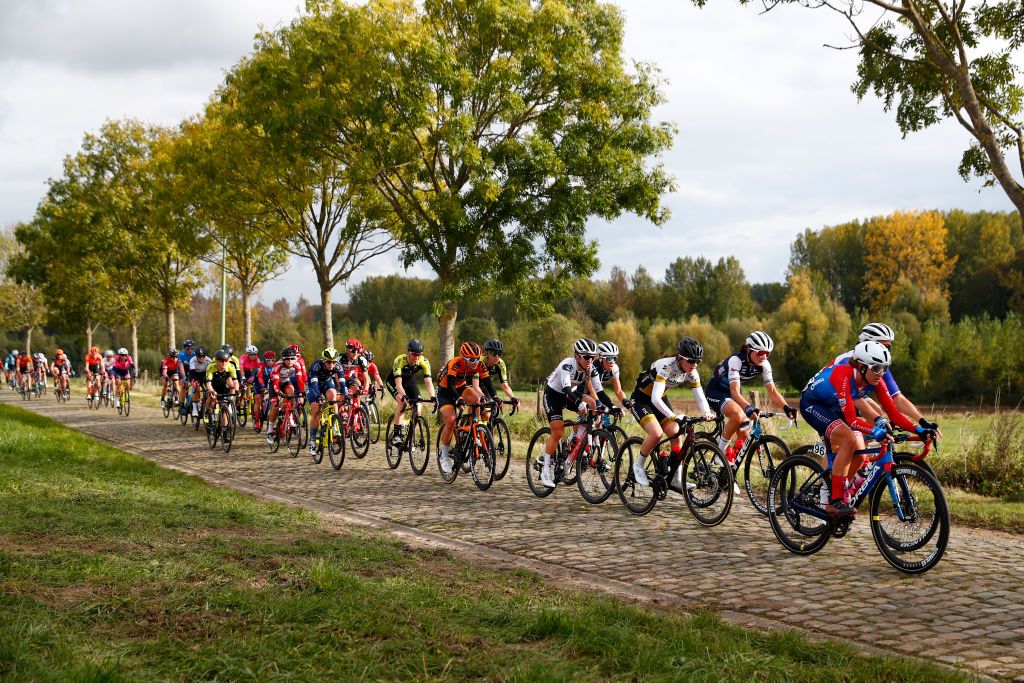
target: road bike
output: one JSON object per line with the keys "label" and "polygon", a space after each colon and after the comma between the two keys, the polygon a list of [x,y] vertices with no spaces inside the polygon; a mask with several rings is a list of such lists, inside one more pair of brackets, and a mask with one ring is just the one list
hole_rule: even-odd
{"label": "road bike", "polygon": [[243,428],[246,426],[248,419],[252,412],[253,402],[253,386],[248,380],[242,379],[242,390],[236,401],[237,406],[235,416],[238,428]]}
{"label": "road bike", "polygon": [[632,437],[619,447],[615,465],[615,482],[620,499],[629,511],[638,515],[648,514],[659,500],[665,500],[670,489],[682,495],[688,509],[695,519],[704,526],[715,526],[724,521],[728,515],[733,501],[733,469],[717,444],[696,436],[693,426],[706,421],[703,417],[681,417],[677,420],[683,442],[679,452],[662,453],[662,448],[668,446],[673,437],[666,436],[659,441],[645,460],[644,466],[650,486],[643,486],[634,479],[633,463],[638,460],[643,439],[639,437]]}
{"label": "road bike", "polygon": [[321,406],[319,416],[319,431],[317,437],[316,451],[310,454],[315,464],[322,463],[324,453],[327,452],[333,469],[340,470],[344,461],[346,446],[346,440],[343,434],[337,413],[337,406],[343,403],[343,400],[331,400],[321,397],[320,402]]}
{"label": "road bike", "polygon": [[[477,487],[481,490],[486,490],[494,483],[495,457],[494,443],[489,427],[480,417],[481,409],[492,405],[493,401],[486,399],[475,403],[460,403],[456,405],[456,417],[452,443],[449,449],[449,456],[452,460],[451,471],[447,474],[442,467],[440,455],[437,458],[439,471],[443,480],[447,483],[453,483],[464,465],[468,468]],[[440,454],[442,434],[443,429],[438,429],[436,452]],[[466,413],[466,408],[472,412]]]}
{"label": "road bike", "polygon": [[131,399],[129,387],[126,381],[122,381],[121,388],[121,392],[116,401],[116,407],[118,414],[128,418],[131,410]]}
{"label": "road bike", "polygon": [[178,384],[176,381],[171,381],[165,396],[161,401],[161,406],[164,418],[169,418],[172,414],[177,415],[178,408],[180,407]]}
{"label": "road bike", "polygon": [[369,424],[370,420],[368,408],[359,401],[360,392],[354,390],[349,394],[349,399],[342,404],[339,420],[343,430],[344,437],[348,439],[352,448],[352,453],[357,459],[361,459],[367,455],[370,442]]}
{"label": "road bike", "polygon": [[[577,420],[563,422],[564,432],[551,459],[554,483],[570,486],[576,485],[582,497],[591,504],[599,504],[605,501],[615,489],[614,475],[618,446],[613,434],[602,426],[604,415],[609,411],[603,406],[587,412]],[[540,480],[544,464],[546,444],[551,432],[550,427],[542,427],[534,434],[528,447],[526,462],[527,483],[533,494],[543,498],[554,492],[555,488],[545,486]]]}
{"label": "road bike", "polygon": [[234,441],[236,425],[235,420],[234,393],[220,394],[209,392],[215,399],[214,408],[206,413],[205,420],[208,442],[211,449],[215,448],[219,439],[224,453],[228,454]]}
{"label": "road bike", "polygon": [[275,453],[279,450],[281,442],[285,443],[287,451],[293,458],[297,457],[302,447],[300,443],[299,428],[300,428],[299,413],[296,397],[283,395],[279,397],[280,403],[276,420],[272,428],[272,440],[268,445],[269,453]]}
{"label": "road bike", "polygon": [[375,444],[379,442],[382,426],[378,400],[383,398],[384,390],[382,386],[379,390],[373,389],[367,394],[366,405],[369,418],[369,424],[370,442]]}
{"label": "road bike", "polygon": [[391,469],[395,469],[400,465],[403,454],[408,454],[410,466],[413,472],[418,475],[422,475],[426,468],[429,461],[430,451],[430,429],[427,419],[420,414],[419,403],[433,403],[435,414],[437,409],[435,399],[417,397],[413,398],[406,396],[403,411],[411,411],[411,417],[403,432],[401,444],[394,444],[392,440],[394,424],[389,420],[385,435],[385,453],[388,464]]}
{"label": "road bike", "polygon": [[[869,503],[869,524],[877,548],[890,565],[906,574],[921,574],[933,568],[940,560],[948,544],[950,529],[949,509],[939,481],[922,464],[911,459],[896,461],[888,441],[879,446],[855,451],[856,455],[870,455],[866,476],[859,475],[847,484],[850,506],[857,509],[866,499]],[[775,536],[785,548],[798,555],[811,555],[821,550],[832,537],[840,538],[848,534],[854,516],[839,517],[828,513],[828,502],[831,498],[831,466],[835,455],[827,445],[824,452],[829,468],[810,455],[793,455],[779,465],[770,483],[768,492],[769,518]],[[899,433],[894,436],[894,442],[919,441],[920,437]],[[928,441],[918,459],[924,459],[934,442]]]}

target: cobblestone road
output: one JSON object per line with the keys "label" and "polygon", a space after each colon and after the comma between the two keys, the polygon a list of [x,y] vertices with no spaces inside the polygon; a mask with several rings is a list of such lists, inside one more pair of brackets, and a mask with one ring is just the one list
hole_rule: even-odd
{"label": "cobblestone road", "polygon": [[[479,492],[467,476],[448,486],[440,480],[433,461],[423,477],[416,477],[405,462],[395,472],[387,469],[382,448],[374,446],[363,461],[348,457],[338,473],[325,463],[317,466],[304,454],[293,460],[284,450],[269,455],[261,437],[243,435],[229,455],[207,449],[205,436],[163,418],[158,411],[136,406],[127,420],[108,410],[87,412],[79,395],[72,404],[59,405],[49,398],[26,405],[5,391],[2,400],[26,407],[149,458],[277,491],[322,508],[324,504],[466,542],[675,596],[683,605],[704,606],[828,634],[837,633],[874,647],[926,657],[993,676],[1024,680],[1024,545],[1020,536],[955,527],[945,556],[936,568],[920,577],[907,577],[892,569],[878,553],[866,524],[859,520],[846,538],[832,541],[821,553],[808,558],[791,555],[777,543],[766,521],[739,497],[727,522],[711,530],[697,526],[678,497],[672,496],[647,517],[631,517],[614,497],[600,507],[586,504],[574,489],[561,489],[543,501],[530,495],[520,462],[514,461],[508,476],[486,492]],[[819,605],[823,595],[843,593],[846,610],[825,612]]]}

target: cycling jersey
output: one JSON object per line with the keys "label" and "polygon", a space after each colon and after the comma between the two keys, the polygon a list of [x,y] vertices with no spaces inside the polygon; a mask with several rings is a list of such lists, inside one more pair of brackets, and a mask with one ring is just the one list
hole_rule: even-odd
{"label": "cycling jersey", "polygon": [[219,394],[228,393],[229,389],[227,382],[228,378],[235,379],[239,378],[235,366],[229,362],[225,364],[224,369],[220,369],[219,364],[215,363],[208,364],[205,373],[206,381],[211,383],[215,392]]}
{"label": "cycling jersey", "polygon": [[167,376],[176,375],[178,374],[178,359],[177,355],[167,355],[162,360],[160,365],[161,377],[166,373]]}
{"label": "cycling jersey", "polygon": [[269,387],[270,379],[277,363],[273,360],[265,360],[260,368],[255,375],[254,388],[260,392]]}
{"label": "cycling jersey", "polygon": [[258,356],[251,356],[245,353],[239,360],[239,368],[242,376],[248,380],[251,381],[253,377],[260,368],[262,364]]}
{"label": "cycling jersey", "polygon": [[499,385],[509,383],[509,376],[504,358],[498,357],[497,362],[492,364],[486,364],[487,373],[491,376],[493,382]]}
{"label": "cycling jersey", "polygon": [[368,362],[364,356],[356,354],[353,359],[349,353],[343,354],[339,362],[341,375],[350,383],[363,378],[367,374]]}
{"label": "cycling jersey", "polygon": [[746,352],[740,352],[730,356],[717,365],[708,384],[708,394],[730,394],[730,384],[737,381],[743,384],[761,374],[764,385],[774,384],[771,366],[766,357],[760,364],[750,363]]}
{"label": "cycling jersey", "polygon": [[611,381],[612,379],[620,376],[620,370],[618,365],[614,361],[608,362],[603,361],[599,362],[594,361],[598,368],[600,378],[602,383]]}
{"label": "cycling jersey", "polygon": [[307,396],[310,401],[317,401],[321,395],[329,389],[335,389],[341,392],[344,396],[348,396],[347,386],[342,380],[340,369],[340,363],[336,363],[333,368],[328,368],[323,359],[319,359],[310,366],[307,387],[306,386]]}
{"label": "cycling jersey", "polygon": [[469,365],[461,356],[457,356],[446,363],[444,367],[438,373],[438,387],[448,390],[460,391],[465,385],[475,379],[481,379],[489,376],[485,365],[481,361],[474,366]]}
{"label": "cycling jersey", "polygon": [[377,366],[374,361],[369,361],[366,370],[370,376],[372,381],[377,382],[381,382],[381,376]]}
{"label": "cycling jersey", "polygon": [[180,365],[180,369],[183,373],[187,373],[190,369],[190,362],[195,354],[188,351],[184,350],[179,352],[177,357]]}
{"label": "cycling jersey", "polygon": [[17,365],[18,369],[24,372],[28,370],[29,366],[33,365],[32,359],[27,355],[22,354],[18,357],[17,361]]}
{"label": "cycling jersey", "polygon": [[103,357],[100,353],[93,354],[88,352],[84,361],[85,365],[89,372],[96,373],[102,371]]}
{"label": "cycling jersey", "polygon": [[72,368],[69,359],[65,356],[58,358],[56,356],[50,366],[51,371],[61,371],[69,374],[72,372]]}
{"label": "cycling jersey", "polygon": [[[849,365],[832,365],[822,369],[810,380],[802,392],[801,411],[810,425],[824,437],[828,437],[840,419],[856,431],[869,434],[875,426],[857,415],[854,401],[865,396],[870,389],[870,385],[857,389],[855,379],[856,369]],[[884,383],[880,381],[874,388],[879,403],[892,422],[901,428],[911,431],[917,426],[897,409]]]}
{"label": "cycling jersey", "polygon": [[275,366],[271,376],[270,383],[273,391],[278,393],[282,390],[280,386],[282,382],[286,384],[291,383],[300,392],[305,390],[306,380],[306,376],[305,369],[296,362],[290,366],[286,366],[283,361],[279,361]]}
{"label": "cycling jersey", "polygon": [[[882,380],[885,384],[890,396],[894,397],[902,393],[892,375],[891,369],[887,369]],[[853,351],[851,350],[838,356],[832,361],[830,365],[851,365]],[[872,389],[869,384],[868,393]]]}
{"label": "cycling jersey", "polygon": [[106,374],[111,375],[112,371],[114,358],[112,356],[110,357],[104,356],[103,361],[103,369]]}
{"label": "cycling jersey", "polygon": [[649,402],[656,410],[662,420],[675,414],[672,408],[664,399],[665,390],[686,384],[692,389],[698,410],[703,414],[711,411],[701,386],[699,372],[695,366],[689,373],[681,369],[675,355],[655,360],[649,368],[638,375],[636,386],[633,393],[634,403],[639,400],[642,408],[633,410],[635,415],[640,410]]}
{"label": "cycling jersey", "polygon": [[200,360],[198,356],[193,356],[189,362],[189,366],[190,376],[198,380],[200,376],[204,376],[212,361],[211,357],[205,356]]}
{"label": "cycling jersey", "polygon": [[596,368],[596,364],[592,363],[589,369],[580,368],[573,355],[562,360],[547,379],[547,386],[556,392],[572,396],[577,400],[587,393],[585,383],[589,380],[595,391],[600,391],[602,387],[599,372]]}
{"label": "cycling jersey", "polygon": [[122,379],[129,377],[134,379],[136,367],[133,359],[130,355],[120,356],[114,356],[114,359],[110,366],[109,371],[113,373],[115,377]]}
{"label": "cycling jersey", "polygon": [[397,356],[393,361],[391,374],[394,376],[411,377],[416,375],[416,373],[422,371],[425,377],[431,375],[431,368],[428,360],[422,354],[416,363],[409,363],[408,353]]}
{"label": "cycling jersey", "polygon": [[13,370],[16,365],[17,357],[12,353],[6,357],[4,363],[4,367],[8,370]]}

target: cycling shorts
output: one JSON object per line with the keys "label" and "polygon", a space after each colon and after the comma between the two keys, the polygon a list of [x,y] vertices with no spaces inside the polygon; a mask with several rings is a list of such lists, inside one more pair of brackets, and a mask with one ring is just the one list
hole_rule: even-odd
{"label": "cycling shorts", "polygon": [[88,372],[95,375],[99,375],[103,374],[102,366],[97,364],[98,365],[91,365],[87,366]]}
{"label": "cycling shorts", "polygon": [[188,375],[188,381],[192,382],[196,382],[201,385],[205,385],[206,374],[205,370],[191,370],[190,368]]}
{"label": "cycling shorts", "polygon": [[[667,414],[655,406],[650,396],[642,391],[635,389],[631,395],[633,405],[630,410],[636,421],[642,425],[653,420],[657,420],[657,422],[663,426],[674,418],[674,414]],[[663,398],[664,403],[672,410],[671,404],[667,398]]]}
{"label": "cycling shorts", "polygon": [[320,382],[307,384],[306,390],[306,394],[308,401],[312,402],[316,401],[329,390],[333,390],[337,391],[339,389],[333,377],[321,384]]}
{"label": "cycling shorts", "polygon": [[820,404],[809,400],[806,395],[802,395],[800,403],[800,412],[807,424],[813,428],[823,438],[829,438],[833,430],[840,424],[845,424],[842,413],[839,407]]}
{"label": "cycling shorts", "polygon": [[564,421],[563,413],[567,408],[574,411],[579,403],[570,403],[570,399],[563,393],[555,390],[549,386],[545,386],[544,394],[542,399],[543,407],[548,422],[559,421]]}
{"label": "cycling shorts", "polygon": [[718,416],[722,416],[724,407],[733,399],[730,392],[724,392],[714,384],[710,384],[705,389],[705,396],[709,405],[715,412]]}
{"label": "cycling shorts", "polygon": [[419,386],[414,375],[396,377],[395,373],[391,373],[384,379],[384,386],[392,397],[395,398],[398,392],[398,382],[402,382],[402,387],[406,396],[410,398],[418,398],[420,395]]}
{"label": "cycling shorts", "polygon": [[177,381],[179,377],[178,373],[175,370],[174,372],[168,371],[166,377],[167,380],[172,381]]}
{"label": "cycling shorts", "polygon": [[444,387],[438,387],[436,392],[438,409],[446,405],[454,406],[459,398],[461,398],[462,391],[467,387],[464,383],[462,386],[455,389]]}
{"label": "cycling shorts", "polygon": [[131,369],[121,369],[111,365],[110,371],[109,371],[112,377],[123,380],[128,379],[131,373]]}

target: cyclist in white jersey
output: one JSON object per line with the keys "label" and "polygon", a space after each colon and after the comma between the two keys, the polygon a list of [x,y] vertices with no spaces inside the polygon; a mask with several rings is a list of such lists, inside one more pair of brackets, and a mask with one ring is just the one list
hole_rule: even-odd
{"label": "cyclist in white jersey", "polygon": [[597,345],[593,340],[580,338],[575,341],[573,347],[574,355],[562,360],[548,378],[543,397],[543,407],[548,420],[551,432],[545,445],[544,462],[541,475],[541,483],[548,488],[555,488],[552,458],[564,432],[563,411],[568,408],[578,411],[581,415],[598,405],[597,393],[601,388],[599,374],[594,362],[598,352]]}
{"label": "cyclist in white jersey", "polygon": [[[633,478],[639,486],[651,486],[645,468],[645,458],[665,435],[673,436],[671,446],[673,453],[677,453],[683,448],[677,420],[685,415],[676,413],[665,397],[666,390],[684,384],[691,387],[699,412],[706,417],[712,418],[713,414],[703,392],[697,367],[703,358],[703,347],[698,341],[690,337],[684,337],[677,345],[677,354],[655,360],[649,368],[638,376],[636,386],[631,396],[633,403],[631,410],[634,417],[646,431],[646,436],[640,448],[640,455],[633,465]],[[678,468],[673,484],[681,489],[681,468]],[[665,457],[669,454],[658,454]]]}

